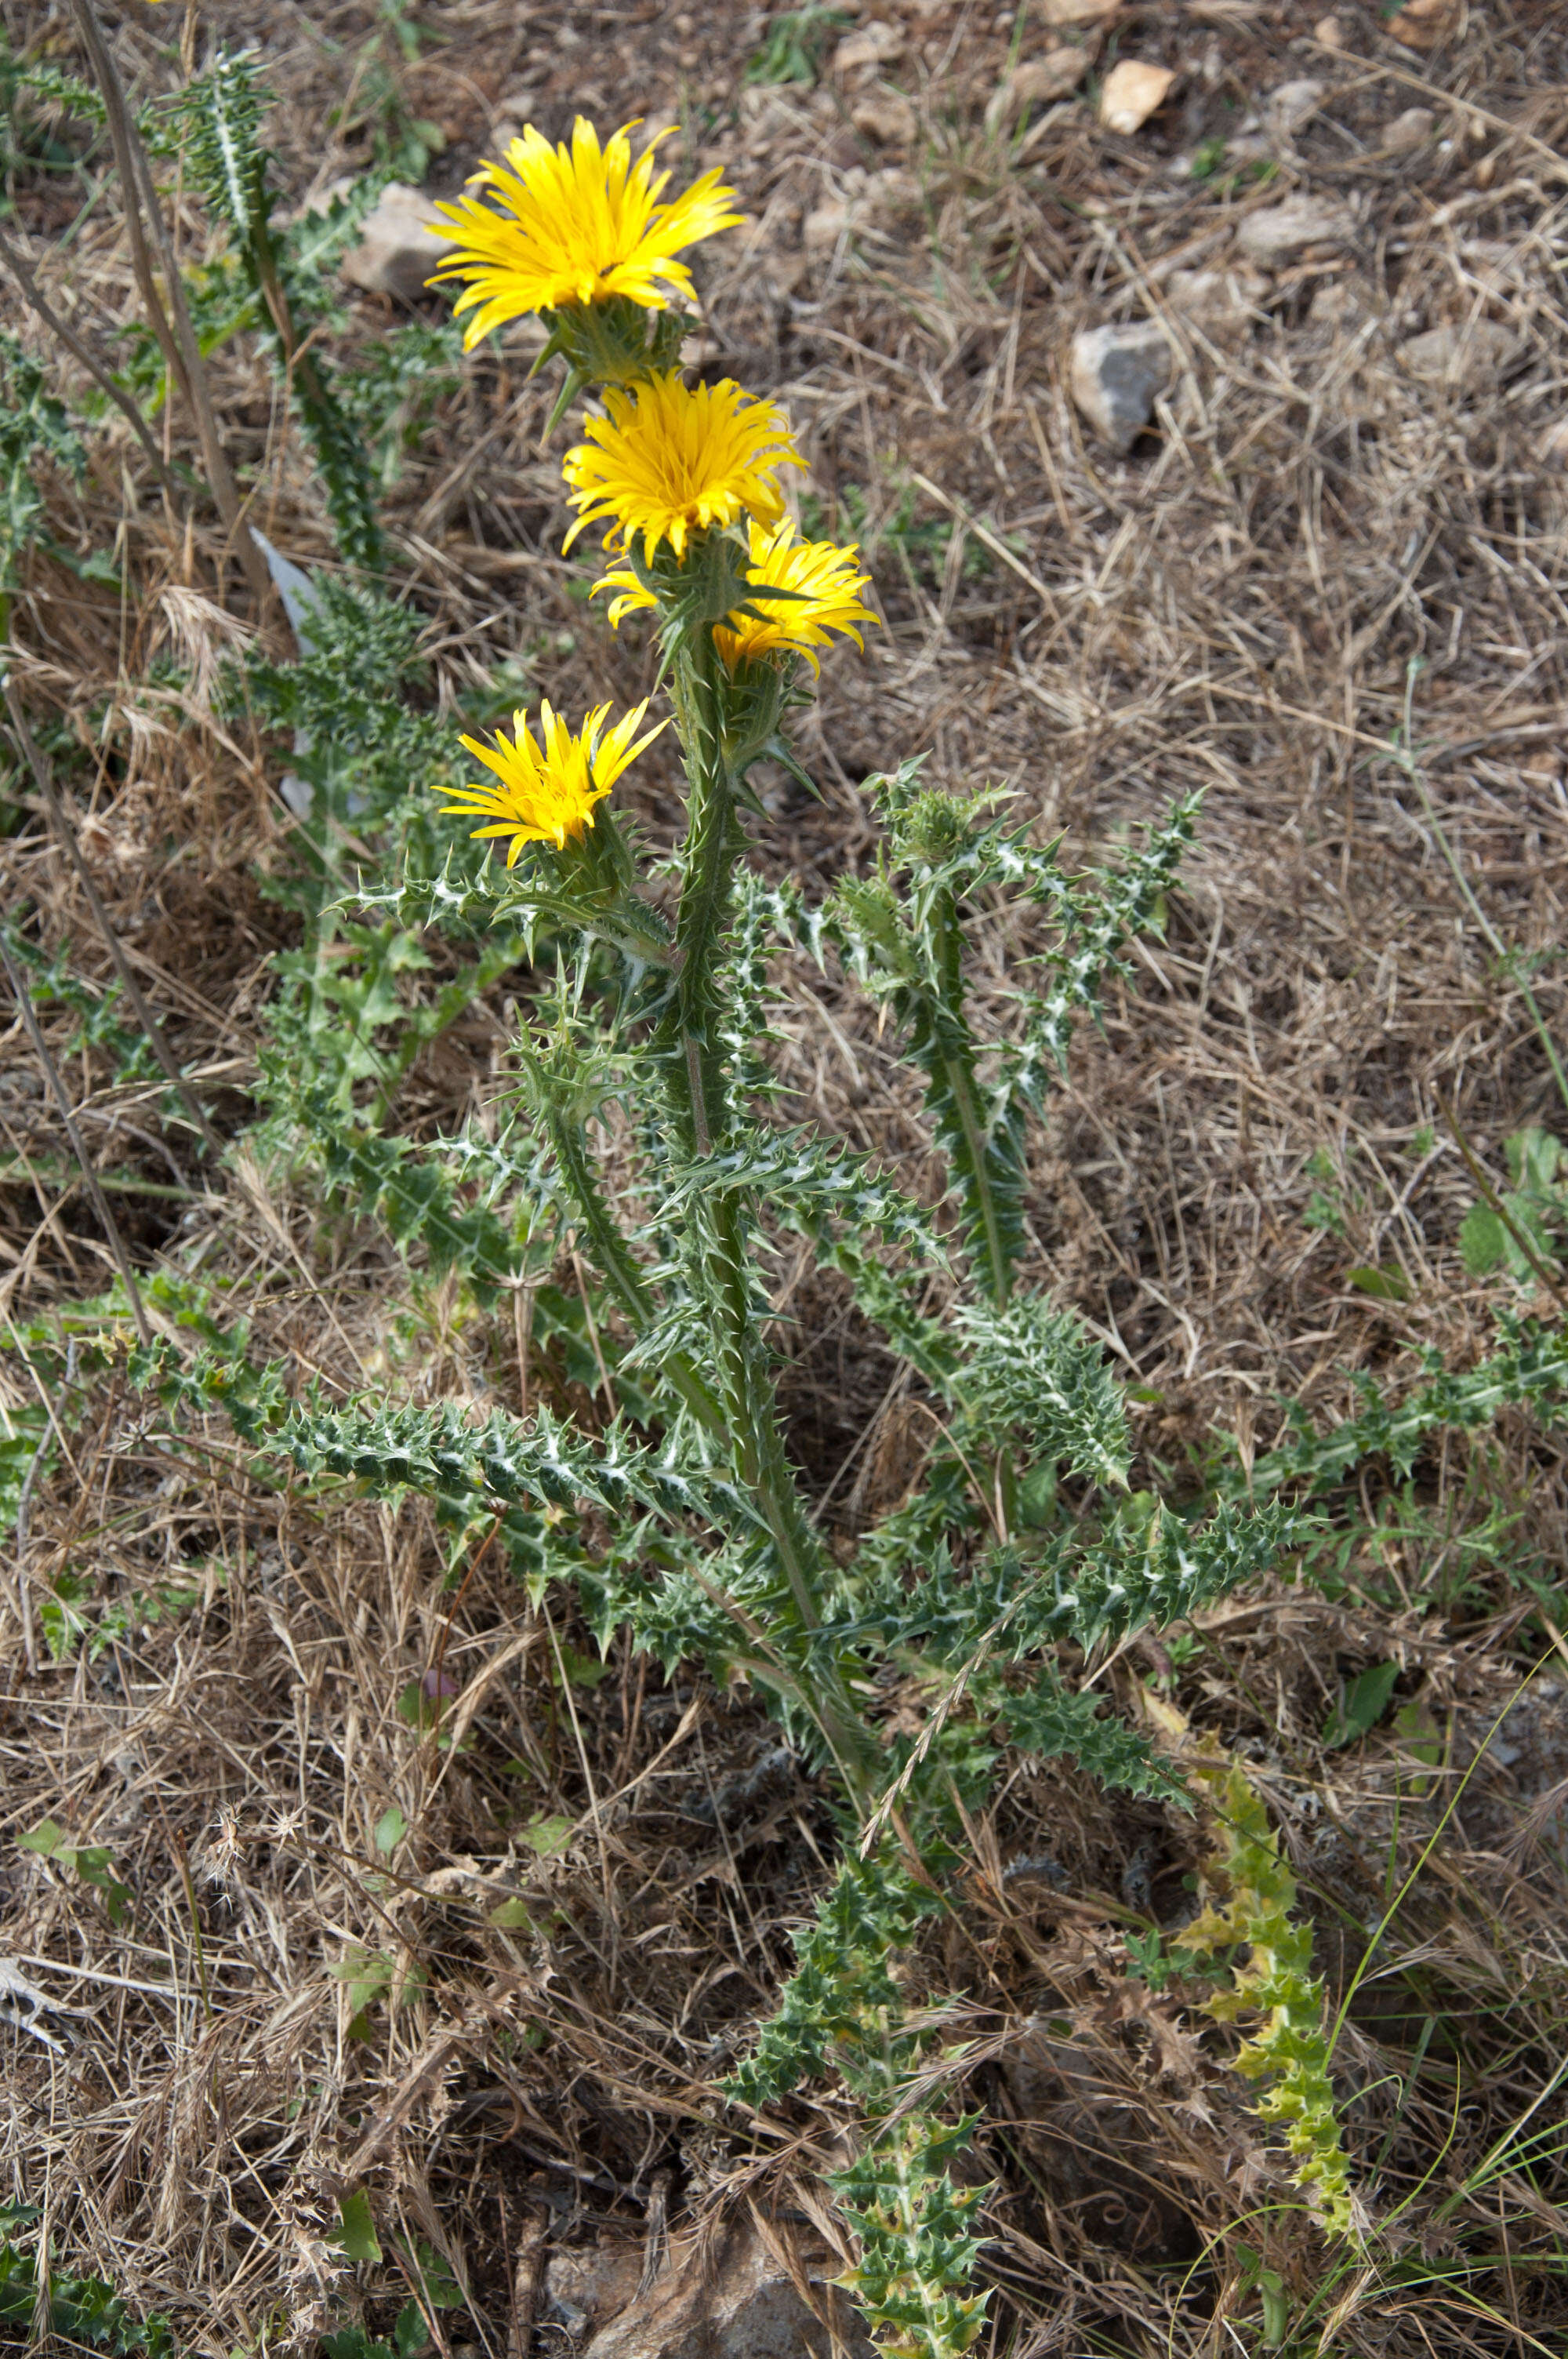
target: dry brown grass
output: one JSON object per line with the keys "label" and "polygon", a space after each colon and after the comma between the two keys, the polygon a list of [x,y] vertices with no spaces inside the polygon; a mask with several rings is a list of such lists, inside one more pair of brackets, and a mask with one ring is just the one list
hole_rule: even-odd
{"label": "dry brown grass", "polygon": [[[1439,1117],[1440,1096],[1496,1162],[1551,1085],[1516,986],[1465,922],[1407,779],[1390,756],[1411,661],[1430,793],[1499,932],[1546,961],[1538,984],[1555,1020],[1568,824],[1562,738],[1568,33],[1550,0],[1500,0],[1423,57],[1379,38],[1376,11],[1342,6],[1345,49],[1313,41],[1323,4],[1129,8],[1119,38],[1184,71],[1175,106],[1134,141],[1069,103],[1019,148],[984,130],[1009,35],[977,9],[877,7],[908,29],[891,79],[911,96],[911,149],[880,153],[849,121],[856,92],[760,92],[741,82],[756,21],[476,1],[412,14],[434,38],[411,66],[371,11],[224,0],[200,18],[254,42],[278,99],[278,179],[295,202],[365,159],[376,73],[452,142],[435,177],[455,186],[525,81],[550,129],[575,107],[679,114],[690,155],[726,162],[756,224],[708,266],[706,366],[777,395],[803,430],[814,497],[873,554],[887,627],[828,665],[803,749],[820,804],[780,783],[761,857],[815,888],[871,840],[859,781],[929,747],[942,784],[1002,780],[1081,852],[1112,848],[1176,793],[1206,790],[1200,849],[1136,989],[1082,1038],[1033,1163],[1033,1275],[1075,1303],[1141,1390],[1143,1450],[1195,1484],[1226,1435],[1270,1447],[1290,1398],[1326,1419],[1349,1401],[1348,1371],[1399,1385],[1413,1346],[1465,1364],[1486,1347],[1494,1290],[1465,1277],[1456,1223],[1471,1185]],[[0,1821],[109,1845],[135,1907],[114,1930],[99,1895],[9,1843],[0,1852],[0,1951],[48,1997],[50,2041],[1,2027],[16,2197],[45,2203],[52,2252],[114,2279],[135,2307],[168,2309],[182,2347],[307,2345],[358,2299],[327,2238],[339,2196],[374,2190],[378,2217],[445,2255],[472,2301],[437,2329],[498,2354],[566,2349],[539,2299],[544,2258],[600,2231],[654,2245],[720,2203],[821,2222],[841,2125],[831,2095],[784,2108],[753,2140],[712,2089],[788,1968],[788,1936],[832,1854],[829,1809],[747,1697],[666,1680],[617,1643],[594,1683],[560,1675],[588,1643],[482,1561],[447,1586],[446,1538],[416,1502],[394,1512],[264,1486],[216,1422],[182,1436],[117,1380],[95,1384],[0,1592]],[[1378,1528],[1386,1484],[1343,1519],[1342,1587],[1268,1591],[1206,1616],[1174,1664],[1147,1641],[1110,1669],[1130,1709],[1147,1678],[1236,1745],[1275,1809],[1334,1987],[1356,1970],[1390,1898],[1420,1864],[1362,1986],[1342,2052],[1357,2181],[1388,2235],[1360,2268],[1328,2256],[1288,2194],[1217,2035],[1126,1971],[1128,1924],[1169,1919],[1196,1836],[1165,1812],[1111,1806],[1075,1773],[1018,1777],[975,1829],[968,1922],[929,1970],[968,1997],[990,2267],[1004,2298],[989,2348],[1214,2354],[1258,2346],[1244,2242],[1262,2246],[1297,2312],[1342,2268],[1301,2350],[1395,2354],[1561,2349],[1568,2319],[1562,2161],[1493,2166],[1511,2123],[1561,2127],[1568,1683],[1542,1669],[1483,1756],[1540,1641],[1533,1603],[1560,1581],[1566,1506],[1560,1450],[1521,1423],[1425,1461],[1404,1528]],[[259,880],[287,864],[278,749],[218,719],[216,658],[244,611],[211,532],[172,528],[115,427],[79,502],[54,487],[55,535],[85,550],[119,530],[126,592],[36,558],[14,615],[14,677],[53,731],[84,846],[116,927],[193,1077],[238,1131],[254,1077],[274,954],[290,938]],[[307,1195],[203,1174],[157,1089],[68,1071],[82,1126],[103,1165],[192,1193],[114,1201],[132,1252],[230,1282],[257,1348],[334,1386],[518,1398],[511,1314],[484,1319]],[[427,617],[444,705],[512,658],[557,696],[631,695],[647,662],[585,610],[566,562],[546,393],[487,347],[417,449],[389,511],[395,578]],[[893,1502],[918,1466],[929,1420],[827,1279],[781,1264],[794,1446],[846,1532]],[[788,1078],[835,1126],[921,1179],[909,1083],[854,994],[802,969],[780,1051]],[[1358,209],[1355,245],[1278,275],[1246,323],[1222,332],[1172,309],[1169,277],[1294,186]],[[112,187],[13,173],[14,218],[47,281],[105,337],[135,300]],[[0,1303],[17,1325],[108,1282],[105,1247],[80,1187],[6,1161]],[[1076,327],[1160,317],[1183,366],[1151,438],[1125,463],[1087,441],[1065,390]],[[261,363],[240,339],[213,364],[231,453],[266,531],[301,562],[329,561],[319,506]],[[1302,72],[1332,85],[1277,177],[1227,195],[1165,168],[1231,117],[1226,105]],[[82,973],[110,972],[69,871],[26,796],[3,850],[9,909]],[[493,1099],[503,1069],[507,989],[430,1051],[409,1078],[401,1125],[428,1135]],[[64,1574],[125,1605],[178,1581],[189,1595],[24,1674],[18,1582],[38,1606]],[[1444,1751],[1439,1777],[1389,1731],[1325,1751],[1339,1681],[1397,1659]],[[1472,316],[1516,332],[1515,357],[1472,391],[1412,383],[1393,355],[1405,336]],[[0,1065],[0,1145],[58,1173],[59,1133],[15,1026]],[[70,60],[59,1],[0,0],[12,48]],[[450,1680],[462,1749],[441,1749],[399,1701],[428,1671]],[[168,27],[128,4],[123,62],[167,87]],[[1417,103],[1448,143],[1391,163],[1379,126]],[[388,1977],[351,2031],[343,1963],[385,1960]],[[999,918],[985,938],[1000,1004],[1027,942]],[[535,1860],[522,1824],[558,1815],[580,1838],[561,1860]],[[667,835],[673,768],[646,765],[648,828]],[[535,1897],[541,1930],[498,1930],[498,1896]],[[1410,1298],[1372,1299],[1355,1266],[1398,1266]],[[37,1398],[19,1342],[4,1364],[10,1408]],[[366,2280],[382,2329],[401,2294],[392,2267]],[[1336,1194],[1342,1229],[1303,1224],[1314,1190]],[[1360,300],[1336,321],[1314,301],[1342,281]],[[408,1832],[388,1856],[375,1836],[394,1808]]]}

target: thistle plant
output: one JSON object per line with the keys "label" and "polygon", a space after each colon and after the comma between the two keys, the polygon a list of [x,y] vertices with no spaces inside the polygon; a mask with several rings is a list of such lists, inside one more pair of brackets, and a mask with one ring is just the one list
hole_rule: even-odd
{"label": "thistle plant", "polygon": [[[596,1432],[555,1415],[300,1397],[195,1309],[203,1348],[185,1363],[158,1344],[137,1365],[171,1397],[224,1408],[245,1440],[317,1481],[351,1476],[384,1497],[422,1491],[463,1545],[504,1549],[532,1594],[569,1584],[595,1634],[757,1689],[837,1798],[843,1853],[773,2017],[725,2086],[739,2116],[814,2079],[838,2079],[859,2111],[859,2154],[834,2182],[860,2255],[845,2281],[893,2355],[953,2359],[984,2332],[987,2293],[975,2286],[983,2176],[959,2159],[974,2124],[943,2108],[944,2009],[919,1998],[924,1928],[947,1912],[968,1811],[985,1807],[1001,1757],[1071,1756],[1105,1783],[1190,1809],[1188,1788],[1147,1740],[1069,1684],[1057,1651],[1113,1648],[1143,1624],[1180,1618],[1263,1571],[1299,1534],[1293,1508],[1228,1501],[1204,1521],[1128,1487],[1132,1456],[1122,1391],[1084,1325],[1023,1285],[1027,1136],[1071,1040],[1139,930],[1156,926],[1195,819],[1178,803],[1119,869],[1071,876],[1000,791],[937,792],[916,759],[865,786],[882,839],[873,865],[816,902],[761,873],[748,842],[757,764],[777,760],[805,779],[788,734],[825,649],[875,623],[857,547],[802,538],[786,507],[786,482],[804,463],[784,414],[730,381],[691,389],[679,373],[686,248],[736,218],[714,175],[667,204],[648,158],[580,123],[568,149],[526,132],[456,213],[464,241],[437,277],[464,286],[470,339],[536,310],[567,372],[562,402],[595,397],[562,465],[573,540],[598,534],[611,625],[654,629],[667,712],[518,711],[508,729],[460,741],[483,776],[446,773],[441,806],[504,853],[483,868],[456,842],[441,875],[404,877],[383,899],[470,940],[481,920],[550,974],[514,1047],[515,1111],[496,1135],[420,1150],[368,1128],[349,1086],[295,1093],[327,1186],[490,1299],[506,1283],[543,1280],[568,1234],[593,1292],[595,1328],[622,1408]],[[778,1230],[795,1231],[925,1391],[934,1435],[918,1484],[842,1563],[828,1548],[785,1439],[770,1337],[769,1248]],[[830,965],[873,1001],[917,1075],[948,1186],[935,1206],[918,1201],[845,1142],[777,1117],[783,1084],[768,1056],[777,959],[786,953]],[[1038,940],[1000,1035],[978,1016],[970,972],[971,921],[979,902],[1018,904]],[[615,789],[665,726],[684,766],[685,834],[669,859],[652,861]],[[894,1663],[930,1706],[918,1734],[888,1727],[878,1671]],[[633,1156],[612,1182],[603,1148],[611,1108]]]}
{"label": "thistle plant", "polygon": [[[1064,1687],[1044,1651],[1064,1635],[1092,1646],[1192,1606],[1260,1569],[1291,1529],[1288,1512],[1227,1510],[1195,1531],[1159,1509],[1120,1507],[1130,1456],[1121,1395],[1078,1322],[1019,1289],[1027,1120],[1130,933],[1155,921],[1195,815],[1179,805],[1119,875],[1075,882],[989,790],[962,799],[928,788],[917,761],[868,785],[885,838],[876,866],[815,907],[762,879],[748,853],[752,769],[772,758],[803,777],[787,735],[825,647],[875,623],[857,547],[802,538],[786,508],[786,480],[805,467],[785,415],[732,381],[689,387],[679,370],[687,247],[739,220],[715,173],[668,202],[653,156],[579,120],[568,148],[527,130],[447,219],[461,241],[432,283],[460,283],[469,345],[514,316],[538,312],[567,373],[557,418],[584,391],[595,399],[562,463],[573,541],[599,533],[611,624],[652,625],[685,774],[685,840],[662,868],[647,861],[613,788],[665,723],[600,703],[575,728],[546,702],[488,743],[461,741],[489,776],[449,793],[445,807],[507,850],[488,887],[494,919],[555,947],[558,981],[516,1054],[531,1174],[590,1259],[661,1432],[650,1442],[620,1422],[593,1440],[538,1412],[530,1425],[403,1419],[395,1443],[384,1414],[294,1410],[274,1437],[302,1463],[444,1489],[526,1516],[531,1500],[596,1501],[632,1526],[632,1541],[570,1568],[603,1639],[622,1624],[671,1663],[691,1654],[754,1682],[838,1784],[847,1853],[774,2020],[728,2085],[737,2105],[772,2103],[807,2076],[837,2072],[860,2105],[862,2150],[838,2186],[860,2256],[846,2280],[891,2353],[937,2359],[973,2346],[987,2300],[971,2287],[979,2186],[955,2187],[948,2169],[970,2131],[921,2094],[941,2016],[909,2017],[899,1961],[943,1897],[965,1800],[982,1797],[999,1743],[1076,1755],[1110,1783],[1184,1799],[1144,1742]],[[785,1442],[769,1343],[762,1210],[804,1234],[946,1410],[923,1486],[840,1569],[826,1547]],[[892,1017],[951,1170],[950,1218],[914,1201],[842,1145],[769,1118],[779,1085],[766,1060],[771,958],[785,948],[838,962]],[[983,893],[1022,899],[1054,935],[1002,1041],[976,1028],[967,971],[968,915]],[[878,1728],[872,1670],[892,1654],[913,1656],[943,1698],[917,1745]],[[641,1228],[629,1227],[599,1164],[600,1115],[624,1105],[640,1143]],[[925,1308],[934,1271],[959,1299],[945,1320]],[[1056,1502],[1064,1472],[1088,1494],[1070,1513]]]}

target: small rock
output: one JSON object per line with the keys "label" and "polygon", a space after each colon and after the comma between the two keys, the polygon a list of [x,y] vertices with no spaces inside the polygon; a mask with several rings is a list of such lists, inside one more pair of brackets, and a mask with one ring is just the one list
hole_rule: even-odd
{"label": "small rock", "polygon": [[832,67],[835,75],[841,76],[863,68],[889,63],[902,55],[906,43],[903,29],[878,20],[848,37],[839,43],[833,55]]}
{"label": "small rock", "polygon": [[1099,120],[1108,130],[1124,135],[1134,134],[1165,100],[1177,79],[1173,70],[1133,60],[1119,60],[1107,76],[1100,91]]}
{"label": "small rock", "polygon": [[1381,153],[1392,157],[1402,157],[1415,152],[1431,139],[1435,128],[1435,114],[1431,108],[1415,106],[1402,112],[1385,127],[1380,143]]}
{"label": "small rock", "polygon": [[1277,139],[1287,139],[1304,125],[1317,111],[1325,95],[1325,85],[1319,81],[1304,78],[1282,82],[1268,94],[1262,104],[1263,121],[1271,134]]}
{"label": "small rock", "polygon": [[364,222],[360,243],[342,260],[341,274],[350,283],[368,292],[390,294],[405,301],[416,301],[426,290],[426,284],[455,241],[438,223],[431,201],[416,189],[395,182],[387,184]]}
{"label": "small rock", "polygon": [[877,92],[856,102],[849,113],[855,128],[880,145],[907,147],[915,140],[917,125],[914,109],[907,97],[896,92]]}
{"label": "small rock", "polygon": [[1343,49],[1346,46],[1346,37],[1336,18],[1330,16],[1318,20],[1314,28],[1314,38],[1323,46],[1334,49]]}
{"label": "small rock", "polygon": [[1110,325],[1079,332],[1073,340],[1069,386],[1076,405],[1098,436],[1119,455],[1125,454],[1140,432],[1150,424],[1154,398],[1171,381],[1173,364],[1170,342],[1157,322],[1145,322],[1130,325]]}
{"label": "small rock", "polygon": [[1435,49],[1457,28],[1461,16],[1460,0],[1409,0],[1388,21],[1383,29],[1402,47],[1424,52]]}
{"label": "small rock", "polygon": [[1022,63],[999,84],[987,108],[986,126],[994,132],[1010,125],[1028,105],[1049,103],[1070,94],[1078,87],[1093,60],[1093,48],[1065,46],[1048,51],[1044,56]]}
{"label": "small rock", "polygon": [[1307,311],[1308,323],[1314,327],[1350,330],[1361,325],[1373,311],[1372,291],[1368,282],[1355,275],[1327,280],[1315,290]]}
{"label": "small rock", "polygon": [[1243,326],[1255,316],[1269,290],[1269,280],[1262,271],[1246,267],[1225,269],[1179,270],[1173,273],[1162,290],[1171,310],[1212,331]]}
{"label": "small rock", "polygon": [[1039,13],[1044,24],[1053,27],[1076,27],[1101,24],[1116,11],[1120,0],[1041,0]]}
{"label": "small rock", "polygon": [[791,126],[795,118],[787,98],[777,87],[770,85],[747,85],[739,93],[739,110],[743,129],[749,142],[759,143]]}
{"label": "small rock", "polygon": [[1249,215],[1242,223],[1237,235],[1238,247],[1246,257],[1264,267],[1275,266],[1293,257],[1307,246],[1321,244],[1347,244],[1355,235],[1355,223],[1346,207],[1301,193]]}
{"label": "small rock", "polygon": [[918,176],[913,171],[899,168],[890,168],[871,175],[865,191],[865,203],[869,218],[881,223],[921,211],[925,192]]}
{"label": "small rock", "polygon": [[672,2259],[645,2295],[637,2296],[614,2321],[595,2334],[582,2359],[827,2359],[833,2347],[851,2359],[876,2359],[870,2342],[844,2295],[822,2281],[832,2267],[823,2253],[799,2255],[800,2263],[818,2284],[824,2307],[833,2318],[837,2341],[803,2300],[787,2272],[753,2228],[734,2230],[713,2269],[705,2269],[696,2252]]}
{"label": "small rock", "polygon": [[1401,366],[1411,375],[1455,388],[1473,388],[1496,377],[1513,357],[1520,342],[1516,332],[1502,323],[1477,319],[1459,325],[1443,325],[1410,339],[1400,346],[1398,356]]}
{"label": "small rock", "polygon": [[803,241],[807,253],[819,255],[833,250],[852,224],[851,208],[841,201],[827,203],[806,213],[803,227]]}
{"label": "small rock", "polygon": [[547,2307],[574,2337],[619,2317],[636,2298],[643,2269],[643,2251],[627,2240],[558,2250],[551,2254],[546,2271],[545,2289]]}

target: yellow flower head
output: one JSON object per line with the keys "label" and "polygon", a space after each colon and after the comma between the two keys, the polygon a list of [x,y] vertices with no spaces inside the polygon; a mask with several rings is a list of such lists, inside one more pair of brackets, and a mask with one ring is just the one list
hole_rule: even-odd
{"label": "yellow flower head", "polygon": [[490,822],[472,831],[473,839],[511,837],[506,865],[514,866],[524,843],[553,842],[559,850],[594,823],[593,807],[667,723],[662,723],[632,743],[647,710],[646,699],[600,737],[609,703],[591,709],[576,735],[546,700],[540,706],[541,743],[534,739],[525,710],[514,712],[513,739],[500,730],[494,750],[466,735],[460,742],[494,774],[498,784],[471,783],[442,808],[445,811],[487,819]]}
{"label": "yellow flower head", "polygon": [[609,418],[586,419],[585,429],[591,440],[569,450],[562,465],[571,502],[580,511],[565,547],[591,521],[611,519],[605,547],[623,546],[627,538],[641,535],[647,561],[666,538],[679,559],[692,530],[731,524],[743,511],[772,525],[784,514],[775,477],[781,466],[804,467],[783,413],[765,402],[752,399],[730,380],[688,390],[675,372],[654,373],[633,389],[604,388]]}
{"label": "yellow flower head", "polygon": [[[760,619],[737,612],[714,629],[715,644],[731,673],[749,661],[773,654],[803,654],[815,670],[818,668],[815,650],[829,644],[829,633],[840,632],[864,646],[858,625],[879,620],[860,598],[871,577],[859,569],[857,546],[798,540],[794,524],[786,516],[772,527],[751,522],[749,581],[760,592],[774,587],[796,593],[787,600],[756,599]],[[595,587],[595,592],[612,587],[621,592],[608,612],[612,626],[628,612],[657,606],[657,597],[630,571],[611,571]]]}
{"label": "yellow flower head", "polygon": [[[760,656],[803,656],[816,673],[816,648],[827,646],[827,632],[840,630],[859,647],[866,647],[855,623],[875,623],[877,615],[860,602],[860,591],[871,585],[871,573],[861,573],[856,544],[843,549],[833,540],[796,540],[794,525],[784,516],[775,525],[751,525],[748,580],[759,590],[794,590],[791,599],[757,598],[757,615],[735,614],[715,626],[715,645],[733,673]],[[611,624],[643,606],[658,606],[658,598],[631,573],[606,573],[593,590],[621,590],[611,609]]]}
{"label": "yellow flower head", "polygon": [[570,145],[554,146],[530,125],[508,146],[506,165],[486,160],[472,180],[493,190],[501,211],[470,198],[435,208],[456,234],[457,246],[429,283],[455,279],[470,281],[456,303],[457,313],[480,306],[464,332],[467,349],[504,321],[534,311],[622,297],[649,310],[665,308],[669,290],[691,293],[691,273],[676,256],[683,248],[742,221],[731,208],[733,191],[719,185],[719,171],[712,169],[671,203],[658,201],[670,175],[654,173],[655,137],[633,164],[628,125],[612,135],[601,150],[594,125],[579,116]]}

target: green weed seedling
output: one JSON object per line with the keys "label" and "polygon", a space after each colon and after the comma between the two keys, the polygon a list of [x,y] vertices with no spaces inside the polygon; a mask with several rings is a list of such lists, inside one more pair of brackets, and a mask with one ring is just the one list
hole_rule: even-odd
{"label": "green weed seedling", "polygon": [[1538,1127],[1528,1127],[1505,1141],[1505,1156],[1513,1188],[1471,1206],[1460,1231],[1460,1248],[1466,1270],[1480,1277],[1503,1267],[1519,1285],[1534,1287],[1543,1267],[1559,1272],[1564,1262],[1564,1241],[1568,1236],[1568,1185],[1558,1175],[1563,1167],[1563,1147],[1554,1136]]}
{"label": "green weed seedling", "polygon": [[1392,1661],[1372,1664],[1341,1684],[1340,1692],[1324,1725],[1322,1741],[1328,1749],[1338,1749],[1364,1738],[1379,1723],[1388,1708],[1400,1667]]}
{"label": "green weed seedling", "polygon": [[46,1818],[33,1831],[15,1836],[17,1848],[75,1874],[82,1884],[102,1893],[109,1923],[116,1931],[125,1923],[134,1897],[131,1888],[114,1873],[109,1846],[74,1844],[52,1818]]}
{"label": "green weed seedling", "polygon": [[748,84],[814,86],[816,82],[820,54],[828,40],[849,27],[852,19],[845,11],[829,5],[809,5],[802,8],[785,11],[772,18],[765,45],[747,62],[742,78]]}
{"label": "green weed seedling", "polygon": [[75,2276],[51,2268],[44,2250],[25,2248],[17,2235],[37,2228],[43,2215],[39,2205],[14,2202],[0,2207],[0,2326],[11,2329],[20,2339],[42,2332],[68,2347],[73,2344],[113,2354],[114,2359],[173,2359],[175,2345],[169,2321],[158,2313],[136,2320],[110,2283],[92,2276]]}

